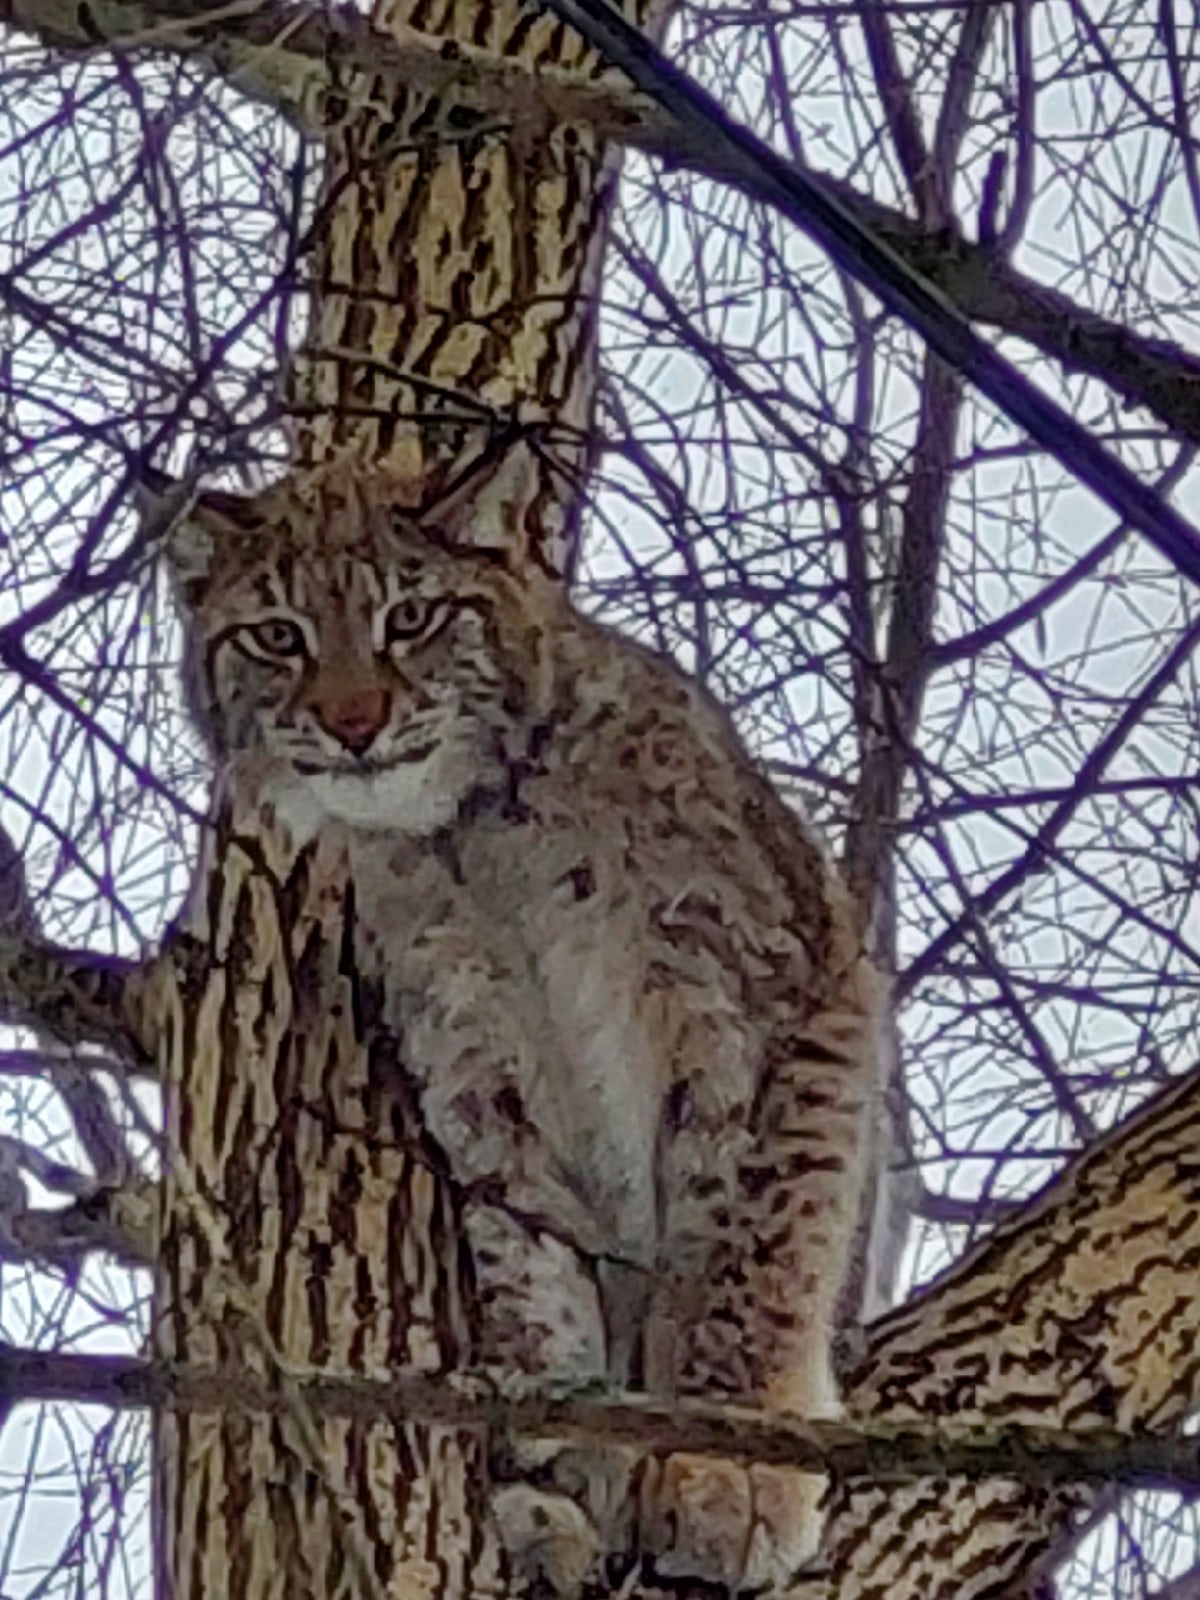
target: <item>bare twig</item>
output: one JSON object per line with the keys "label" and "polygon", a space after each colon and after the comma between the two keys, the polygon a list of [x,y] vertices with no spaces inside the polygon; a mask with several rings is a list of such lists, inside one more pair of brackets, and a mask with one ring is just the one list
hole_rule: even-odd
{"label": "bare twig", "polygon": [[[537,73],[463,44],[450,60],[431,37],[407,31],[401,43],[381,38],[358,12],[335,13],[243,0],[215,9],[161,0],[152,7],[114,2],[105,6],[100,29],[113,44],[135,43],[164,49],[214,52],[216,63],[248,90],[254,88],[254,63],[262,63],[262,93],[278,108],[320,132],[316,106],[335,62],[373,77],[390,70],[410,83],[442,92],[452,85],[472,104],[510,116],[516,106],[524,119],[588,123],[607,139],[636,146],[672,162],[737,185],[775,204],[776,183],[741,160],[729,161],[705,130],[685,127],[642,94],[581,83],[575,75],[548,71]],[[963,313],[1012,333],[1072,371],[1096,376],[1127,403],[1143,406],[1180,435],[1200,443],[1200,359],[1169,342],[1140,335],[1020,273],[1003,259],[1028,202],[1028,181],[1022,186],[1019,142],[1015,203],[996,247],[978,246],[955,232],[935,229],[878,203],[846,183],[822,175],[819,187],[837,206]],[[75,7],[9,2],[0,19],[62,48],[96,48],[95,34],[81,29]],[[209,19],[220,25],[216,38],[209,37]],[[1060,453],[1053,437],[1042,440],[1053,453]]]}
{"label": "bare twig", "polygon": [[1007,259],[1024,235],[1034,195],[1034,168],[1036,151],[1035,116],[1035,86],[1031,39],[1031,0],[1014,0],[1011,10],[1015,87],[1015,108],[1012,133],[1015,149],[1012,198],[1003,222],[995,233],[995,245],[998,253]]}
{"label": "bare twig", "polygon": [[937,212],[931,211],[925,220],[935,227],[953,217],[953,181],[970,120],[971,105],[981,64],[1002,5],[976,5],[963,13],[940,107],[932,145],[932,185],[936,198]]}
{"label": "bare twig", "polygon": [[901,65],[887,8],[877,0],[867,0],[860,15],[876,87],[895,149],[919,215],[926,224],[940,225],[944,221],[931,158]]}
{"label": "bare twig", "polygon": [[911,993],[940,963],[971,926],[978,925],[1036,869],[1048,859],[1056,842],[1098,780],[1154,702],[1188,662],[1200,641],[1200,622],[1193,622],[1184,632],[1139,693],[1130,700],[1084,762],[1071,795],[1055,805],[1022,856],[1003,871],[897,976],[897,989],[902,996]]}
{"label": "bare twig", "polygon": [[926,359],[909,491],[903,510],[901,542],[888,635],[872,726],[862,729],[863,755],[844,858],[850,885],[862,905],[872,907],[875,919],[890,923],[894,865],[892,851],[907,761],[930,666],[930,651],[939,562],[962,392],[959,376],[931,352]]}

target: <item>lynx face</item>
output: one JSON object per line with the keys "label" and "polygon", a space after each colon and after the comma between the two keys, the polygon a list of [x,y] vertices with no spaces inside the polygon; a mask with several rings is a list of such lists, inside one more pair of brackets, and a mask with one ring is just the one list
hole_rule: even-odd
{"label": "lynx face", "polygon": [[193,708],[218,757],[237,777],[251,777],[294,826],[308,834],[329,817],[360,827],[426,833],[447,823],[470,791],[502,776],[504,760],[538,711],[542,630],[529,615],[528,595],[495,554],[454,549],[404,513],[371,503],[346,481],[321,485],[304,500],[276,489],[250,500],[205,496],[172,541],[171,553],[186,608]]}

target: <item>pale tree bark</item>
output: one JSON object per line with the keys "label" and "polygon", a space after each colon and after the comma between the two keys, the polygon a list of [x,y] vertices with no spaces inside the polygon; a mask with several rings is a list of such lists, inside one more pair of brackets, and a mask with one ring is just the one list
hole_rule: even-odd
{"label": "pale tree bark", "polygon": [[[376,1126],[369,1039],[372,998],[340,960],[353,919],[341,860],[291,854],[256,820],[220,815],[204,860],[204,905],[148,984],[135,968],[61,953],[13,917],[1,999],[7,1016],[156,1065],[167,1094],[166,1197],[160,1244],[159,1349],[198,1367],[242,1361],[285,1401],[269,1415],[199,1403],[166,1416],[161,1435],[163,1584],[179,1600],[211,1596],[516,1594],[483,1514],[482,1432],[451,1418],[432,1425],[329,1415],[304,1389],[314,1375],[440,1379],[471,1362],[469,1295],[453,1194],[424,1157],[415,1121]],[[517,433],[533,441],[543,468],[534,496],[488,534],[531,539],[556,570],[569,570],[592,421],[596,298],[615,166],[599,129],[703,163],[705,157],[553,20],[500,7],[382,7],[372,21],[429,74],[410,84],[367,70],[375,44],[343,18],[347,48],[317,70],[329,37],[256,10],[182,31],[183,10],[113,7],[111,25],[163,48],[202,48],[256,67],[268,92],[326,130],[328,175],[314,227],[314,316],[285,403],[294,420],[294,464],[314,465],[339,452],[393,472],[432,496]],[[1195,1079],[1094,1149],[1046,1199],[1011,1220],[944,1282],[872,1328],[847,1391],[855,1417],[1162,1429],[1193,1404],[1197,1312],[1192,1161]],[[917,220],[849,197],[867,219],[976,318],[1022,333],[1195,437],[1196,364],[1028,287],[1004,259],[1015,234],[975,247],[954,235],[949,190],[968,88],[993,8],[967,14],[941,122],[926,148],[881,17],[873,25],[873,64]],[[899,1488],[852,1477],[838,1492],[829,1546],[831,1600],[948,1600],[1032,1589],[1084,1492],[1014,1479],[979,1484],[940,1476]],[[926,674],[937,657],[930,628],[962,381],[930,355],[888,615],[860,591],[864,752],[848,869],[889,951],[891,846]],[[80,15],[12,9],[14,21],[69,41]],[[495,124],[513,94],[513,68],[547,70],[518,115]]]}
{"label": "pale tree bark", "polygon": [[[1200,1078],[1193,1074],[1091,1148],[1044,1196],[1028,1205],[935,1285],[870,1328],[865,1352],[847,1390],[852,1413],[897,1423],[934,1419],[985,1426],[998,1421],[1077,1430],[1101,1425],[1133,1434],[1173,1431],[1194,1408],[1200,1388],[1200,1208],[1196,1183],[1196,1130],[1200,1107]],[[983,1485],[937,1477],[887,1493],[860,1481],[845,1485],[835,1511],[829,1544],[839,1598],[919,1595],[945,1600],[1030,1590],[1052,1567],[1057,1542],[1094,1491],[1001,1478]]]}
{"label": "pale tree bark", "polygon": [[[171,1359],[214,1366],[243,1357],[274,1381],[296,1372],[445,1375],[472,1363],[475,1323],[457,1192],[430,1152],[416,1112],[388,1105],[379,1091],[387,1043],[372,1026],[378,1003],[354,970],[354,888],[347,860],[319,844],[299,851],[275,825],[218,795],[218,820],[205,853],[188,928],[166,967],[151,1028],[167,1101],[167,1169],[156,1310],[160,1347]],[[498,121],[450,89],[428,91],[386,74],[340,86],[336,74],[322,102],[326,171],[313,229],[310,330],[288,388],[296,464],[313,470],[349,456],[391,496],[397,478],[425,505],[520,436],[531,444],[541,469],[522,502],[507,498],[477,535],[489,544],[527,538],[545,565],[564,568],[594,401],[596,293],[615,173],[613,156],[587,125]],[[524,1592],[508,1568],[487,1508],[487,1440],[483,1431],[319,1419],[297,1389],[285,1419],[226,1410],[163,1415],[157,1440],[161,1585],[175,1599],[418,1595],[463,1600]],[[512,4],[403,5],[384,0],[371,19],[383,38],[421,26],[446,50],[485,43],[499,56],[596,77],[598,62],[559,22]]]}

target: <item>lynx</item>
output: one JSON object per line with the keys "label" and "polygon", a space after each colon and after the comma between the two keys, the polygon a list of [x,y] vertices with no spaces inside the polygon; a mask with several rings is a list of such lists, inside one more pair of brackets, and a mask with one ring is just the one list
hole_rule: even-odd
{"label": "lynx", "polygon": [[[404,505],[408,487],[328,468],[250,498],[204,495],[170,541],[188,640],[189,699],[218,766],[221,789],[303,844],[339,837],[353,878],[357,963],[383,994],[378,1021],[397,1041],[388,1093],[408,1098],[459,1193],[478,1299],[477,1361],[508,1371],[750,1401],[812,1417],[837,1407],[828,1349],[854,1228],[877,1085],[879,982],[862,955],[849,900],[813,826],[778,799],[711,698],[671,663],[579,613],[557,580],[510,548],[487,548],[471,501],[421,514]],[[652,1574],[783,1590],[815,1549],[819,1528],[819,1480],[678,1455],[662,1460],[509,1441],[493,1449],[491,1501],[514,1571],[569,1596],[617,1550],[634,1552]]]}

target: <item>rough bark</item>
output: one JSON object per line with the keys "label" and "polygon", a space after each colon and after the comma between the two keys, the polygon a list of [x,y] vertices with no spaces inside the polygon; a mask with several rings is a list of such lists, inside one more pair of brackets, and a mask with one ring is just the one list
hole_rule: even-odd
{"label": "rough bark", "polygon": [[[492,531],[533,541],[547,565],[564,570],[586,462],[595,391],[595,341],[601,266],[619,156],[589,124],[519,113],[498,119],[456,86],[428,90],[384,72],[366,82],[352,69],[341,84],[336,68],[320,109],[327,126],[327,174],[313,255],[314,316],[292,385],[297,457],[307,463],[338,452],[410,477],[430,496],[455,482],[498,442],[519,432],[535,440],[542,469],[528,502],[507,507],[510,529]],[[380,0],[372,17],[378,31],[402,39],[413,27],[433,36],[446,56],[480,45],[532,71],[566,72],[587,87],[620,80],[563,22],[512,3],[433,5]],[[637,0],[630,14],[641,26],[654,26],[666,9]]]}
{"label": "rough bark", "polygon": [[507,1592],[497,1552],[483,1528],[479,1432],[316,1419],[302,1396],[287,1387],[292,1371],[385,1377],[396,1367],[441,1375],[462,1364],[470,1352],[469,1308],[453,1197],[422,1150],[416,1128],[381,1110],[365,1036],[371,1005],[346,954],[353,944],[353,893],[343,863],[312,851],[281,856],[267,830],[255,827],[250,848],[239,842],[235,818],[217,826],[203,868],[203,910],[160,966],[150,1026],[162,1065],[167,1106],[166,1169],[156,1309],[158,1348],[173,1360],[203,1366],[243,1360],[290,1399],[282,1417],[222,1408],[161,1415],[157,1443],[159,1586],[176,1600],[355,1595],[497,1596]]}
{"label": "rough bark", "polygon": [[[1200,1387],[1200,1075],[1192,1073],[1087,1151],[1062,1177],[930,1288],[874,1325],[847,1392],[852,1414],[897,1424],[943,1420],[986,1428],[1000,1422],[1069,1429],[1112,1427],[1132,1435],[1173,1430],[1194,1407]],[[1050,1566],[1060,1539],[1078,1511],[1090,1505],[1090,1491],[1007,1477],[976,1485],[947,1476],[895,1489],[852,1480],[840,1490],[828,1541],[837,1600],[965,1600],[1025,1591]]]}
{"label": "rough bark", "polygon": [[[212,1366],[240,1357],[289,1397],[282,1417],[221,1408],[162,1413],[156,1442],[161,1590],[177,1600],[414,1596],[474,1600],[518,1594],[488,1514],[484,1430],[318,1416],[292,1375],[446,1375],[471,1363],[474,1337],[471,1272],[454,1190],[413,1109],[382,1100],[385,1042],[355,964],[355,891],[347,861],[319,842],[298,850],[267,814],[241,812],[221,793],[185,927],[158,968],[147,1022],[166,1094],[166,1176],[156,1308],[158,1350],[173,1361]],[[338,456],[404,480],[423,504],[444,495],[518,431],[535,445],[541,473],[524,499],[498,505],[484,541],[531,540],[548,566],[565,566],[593,402],[596,297],[615,160],[588,126],[498,124],[453,89],[429,90],[384,74],[342,89],[336,69],[318,110],[326,126],[326,176],[312,235],[310,332],[288,384],[296,464],[308,467]],[[420,27],[446,50],[486,43],[499,55],[597,77],[597,61],[561,24],[511,3],[381,4],[372,19],[384,35]]]}

